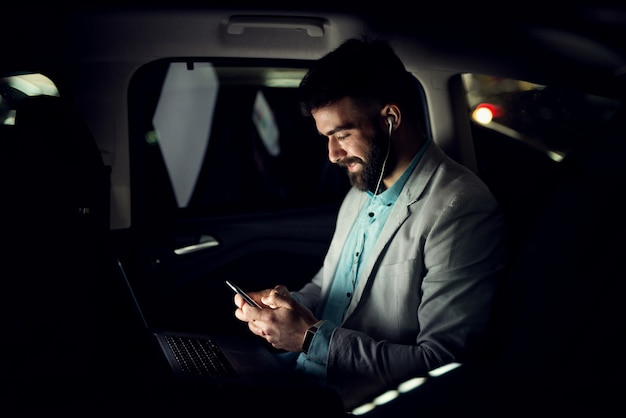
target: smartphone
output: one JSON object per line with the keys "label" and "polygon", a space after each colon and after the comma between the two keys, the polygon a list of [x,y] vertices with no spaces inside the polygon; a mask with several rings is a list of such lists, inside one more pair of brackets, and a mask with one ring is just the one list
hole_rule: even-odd
{"label": "smartphone", "polygon": [[262,309],[262,307],[256,302],[247,294],[244,291],[234,284],[226,280],[225,282],[232,290],[240,295],[246,302],[252,306]]}

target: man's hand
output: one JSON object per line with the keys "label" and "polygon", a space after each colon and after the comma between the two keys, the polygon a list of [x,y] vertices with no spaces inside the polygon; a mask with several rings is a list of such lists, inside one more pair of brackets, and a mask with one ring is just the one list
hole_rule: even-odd
{"label": "man's hand", "polygon": [[255,292],[247,292],[250,296],[262,306],[270,309],[259,309],[246,304],[240,295],[236,295],[234,300],[237,307],[235,314],[236,318],[247,323],[251,332],[264,338],[275,348],[296,352],[300,352],[306,330],[318,321],[311,311],[293,299],[285,286],[279,285],[271,289]]}

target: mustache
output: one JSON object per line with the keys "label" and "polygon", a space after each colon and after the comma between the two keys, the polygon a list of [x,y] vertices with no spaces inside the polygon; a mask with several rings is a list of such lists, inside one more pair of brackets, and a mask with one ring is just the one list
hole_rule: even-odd
{"label": "mustache", "polygon": [[364,161],[361,158],[357,157],[345,157],[335,163],[341,167],[346,168],[350,165],[355,163],[364,165]]}

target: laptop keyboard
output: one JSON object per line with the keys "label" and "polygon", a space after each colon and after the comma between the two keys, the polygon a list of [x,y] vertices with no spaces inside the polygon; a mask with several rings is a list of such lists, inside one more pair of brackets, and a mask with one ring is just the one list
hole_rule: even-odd
{"label": "laptop keyboard", "polygon": [[199,339],[188,337],[167,335],[165,338],[175,355],[183,371],[189,374],[197,376],[224,377],[234,377],[237,375],[233,367],[223,353],[220,348],[209,339]]}

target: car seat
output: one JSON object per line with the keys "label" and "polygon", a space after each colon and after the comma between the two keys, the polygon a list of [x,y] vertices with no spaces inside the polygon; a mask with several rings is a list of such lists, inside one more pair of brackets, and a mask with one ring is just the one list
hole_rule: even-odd
{"label": "car seat", "polygon": [[16,107],[15,126],[5,125],[2,130],[3,156],[2,179],[4,196],[1,214],[5,241],[2,252],[3,277],[2,284],[2,318],[5,335],[2,352],[6,360],[2,376],[10,383],[9,398],[23,407],[29,404],[31,396],[48,395],[48,401],[77,396],[81,386],[89,387],[96,376],[106,369],[107,358],[96,341],[113,312],[109,304],[107,289],[109,214],[109,168],[104,165],[100,152],[85,122],[72,102],[61,97],[41,95],[23,98]]}

